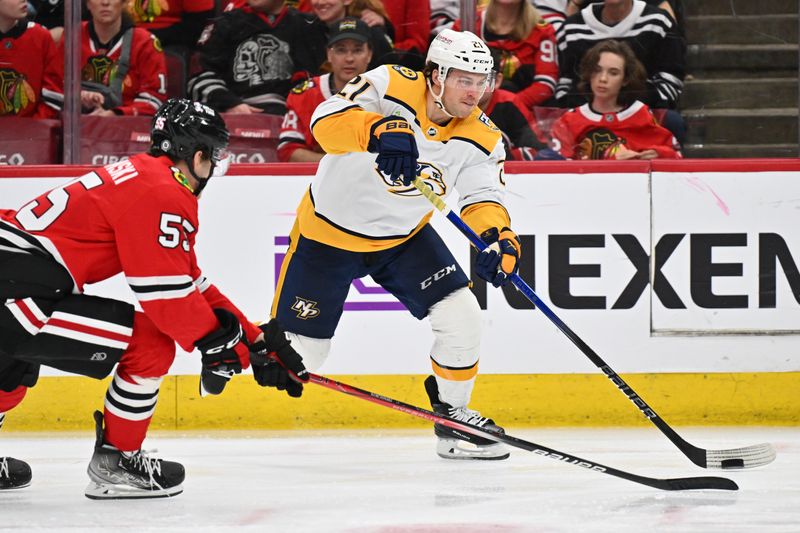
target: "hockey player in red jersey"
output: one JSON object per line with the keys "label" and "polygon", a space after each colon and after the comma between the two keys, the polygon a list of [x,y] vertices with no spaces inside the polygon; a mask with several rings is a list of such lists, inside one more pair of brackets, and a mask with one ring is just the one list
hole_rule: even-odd
{"label": "hockey player in red jersey", "polygon": [[[182,492],[183,465],[149,456],[140,449],[156,405],[160,383],[173,362],[176,341],[184,350],[198,349],[202,357],[201,390],[219,394],[228,378],[251,365],[258,384],[286,389],[292,397],[302,394],[302,384],[290,380],[285,369],[267,357],[272,351],[292,371],[304,376],[305,368],[275,320],[256,328],[202,273],[193,252],[198,225],[198,197],[212,175],[224,174],[228,131],[220,115],[201,103],[174,99],[167,102],[154,117],[149,152],[92,171],[34,199],[16,211],[0,210],[0,300],[6,303],[0,307],[0,418],[23,399],[26,389],[36,384],[40,364],[100,379],[115,370],[105,401],[104,414],[96,412],[97,443],[88,471],[91,480],[85,494],[92,499],[169,497]],[[103,280],[122,272],[144,312],[136,312],[130,303],[83,294],[84,285]],[[7,485],[21,485],[19,476]]]}
{"label": "hockey player in red jersey", "polygon": [[624,42],[610,40],[599,43],[587,52],[581,63],[581,90],[591,89],[591,102],[569,111],[563,115],[554,123],[551,131],[553,147],[561,156],[570,159],[612,159],[616,160],[670,158],[681,158],[678,143],[670,131],[658,124],[647,105],[637,99],[643,92],[646,72],[628,45]]}
{"label": "hockey player in red jersey", "polygon": [[61,61],[49,32],[41,26],[27,20],[28,5],[26,0],[0,0],[0,116],[13,116],[43,118],[55,118],[63,105],[61,71],[59,67]]}
{"label": "hockey player in red jersey", "polygon": [[281,162],[318,162],[324,153],[310,131],[312,113],[321,102],[342,90],[349,81],[356,76],[365,72],[372,56],[370,41],[371,33],[366,23],[353,17],[346,17],[335,24],[327,44],[327,57],[331,72],[305,80],[292,89],[287,99],[287,109],[279,136],[278,155]]}

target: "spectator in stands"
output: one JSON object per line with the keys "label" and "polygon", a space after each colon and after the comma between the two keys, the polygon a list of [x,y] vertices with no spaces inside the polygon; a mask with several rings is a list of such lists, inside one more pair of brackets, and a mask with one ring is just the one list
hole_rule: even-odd
{"label": "spectator in stands", "polygon": [[393,43],[395,36],[395,28],[393,23],[390,19],[386,8],[382,0],[350,0],[345,3],[347,16],[359,18],[365,22],[370,27],[380,27]]}
{"label": "spectator in stands", "polygon": [[492,121],[501,131],[506,150],[506,156],[508,160],[533,160],[538,150],[547,148],[546,143],[541,142],[532,128],[533,117],[521,110],[514,102],[516,94],[501,88],[503,77],[500,60],[501,52],[496,49],[492,51],[495,75],[495,91],[486,90],[480,100],[478,106]]}
{"label": "spectator in stands", "polygon": [[397,62],[415,70],[423,70],[428,46],[428,38],[430,30],[430,0],[389,0],[384,4],[390,20],[394,27],[394,42],[395,52],[398,57]]}
{"label": "spectator in stands", "polygon": [[310,127],[312,113],[321,102],[340,91],[352,79],[366,71],[372,55],[370,43],[371,33],[367,24],[362,20],[352,17],[346,17],[338,22],[327,44],[327,57],[331,72],[303,81],[292,90],[287,99],[287,108],[279,138],[278,155],[280,161],[305,162],[318,162],[325,154],[312,135]]}
{"label": "spectator in stands", "polygon": [[460,12],[460,0],[430,0],[430,29],[429,40],[434,39],[443,29],[452,29],[455,21],[459,18]]}
{"label": "spectator in stands", "polygon": [[558,35],[560,77],[556,91],[556,97],[561,107],[575,107],[585,102],[586,96],[576,91],[576,82],[579,78],[578,67],[583,56],[598,40],[614,38],[628,43],[647,71],[648,80],[646,93],[639,98],[651,107],[676,109],[683,86],[685,63],[685,42],[676,32],[675,22],[668,14],[639,0],[606,0],[602,3],[589,5],[576,14],[566,19]]}
{"label": "spectator in stands", "polygon": [[14,116],[44,118],[55,118],[63,104],[62,81],[58,65],[60,61],[50,34],[45,28],[27,20],[28,8],[26,0],[0,0],[0,116]]}
{"label": "spectator in stands", "polygon": [[[135,28],[126,11],[126,0],[86,0],[86,5],[91,15],[91,20],[82,23],[81,78],[81,104],[84,113],[102,116],[127,115],[153,115],[166,99],[166,71],[164,55],[159,40],[145,29]],[[58,53],[63,54],[63,40]]]}
{"label": "spectator in stands", "polygon": [[551,133],[553,140],[553,149],[567,159],[612,159],[616,160],[668,158],[682,158],[677,142],[671,132],[658,124],[647,105],[637,99],[645,83],[645,70],[627,43],[614,40],[606,40],[599,43],[587,51],[580,64],[580,89],[591,93],[591,101],[562,115],[554,124]]}
{"label": "spectator in stands", "polygon": [[[337,22],[346,16],[350,15],[348,9],[353,0],[310,0],[313,12],[324,28],[326,39],[333,30]],[[374,68],[384,63],[384,61],[392,58],[393,45],[391,40],[384,30],[382,25],[370,26],[371,37],[370,42],[373,54],[369,69]]]}
{"label": "spectator in stands", "polygon": [[557,33],[567,15],[575,12],[570,12],[568,8],[573,7],[573,0],[533,0],[534,5],[540,13],[543,19],[552,26]]}
{"label": "spectator in stands", "polygon": [[[499,49],[502,53],[500,66],[504,81],[502,88],[516,93],[515,103],[528,114],[534,107],[542,104],[553,97],[558,71],[556,42],[553,28],[543,20],[534,6],[527,0],[490,0],[485,9],[479,10],[476,17],[475,33],[484,40],[491,49]],[[454,24],[454,29],[461,30],[460,20]]]}
{"label": "spectator in stands", "polygon": [[[678,32],[682,37],[684,35],[683,31],[684,21],[682,0],[642,0],[647,4],[661,9],[665,11],[676,21]],[[571,16],[588,6],[591,3],[602,3],[604,0],[536,0],[535,3],[544,2],[550,3],[555,2],[562,2],[566,4],[565,12],[566,16]]]}
{"label": "spectator in stands", "polygon": [[[58,43],[61,39],[64,29],[64,14],[65,4],[64,0],[30,0],[29,3],[32,8],[32,12],[29,18],[48,29],[52,36],[54,42]],[[89,20],[90,15],[86,7],[85,2],[81,2],[81,20]]]}
{"label": "spectator in stands", "polygon": [[194,48],[201,33],[207,22],[214,14],[215,0],[169,0],[163,2],[159,0],[132,0],[129,10],[133,20],[137,26],[147,29],[156,36],[164,47],[183,47],[190,50]]}
{"label": "spectator in stands", "polygon": [[285,6],[283,0],[247,0],[246,6],[226,12],[205,29],[199,42],[202,72],[189,81],[191,98],[207,104],[218,111],[239,114],[266,113],[284,116],[286,99],[291,87],[302,79],[318,74],[324,59],[326,37],[321,25],[313,23],[313,18]]}

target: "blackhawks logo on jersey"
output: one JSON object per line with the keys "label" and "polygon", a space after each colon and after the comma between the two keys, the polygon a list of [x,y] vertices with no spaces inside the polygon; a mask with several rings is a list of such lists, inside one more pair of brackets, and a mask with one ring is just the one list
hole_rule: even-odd
{"label": "blackhawks logo on jersey", "polygon": [[135,23],[148,23],[153,22],[156,18],[169,9],[169,5],[167,0],[134,0],[131,4],[129,9],[131,16],[134,20]]}
{"label": "blackhawks logo on jersey", "polygon": [[0,69],[0,115],[16,115],[36,101],[36,94],[32,87],[22,75],[15,71],[10,69]]}
{"label": "blackhawks logo on jersey", "polygon": [[597,160],[610,158],[609,150],[616,146],[621,142],[625,142],[614,133],[606,128],[597,128],[588,132],[576,147],[576,156],[581,159],[588,159]]}
{"label": "blackhawks logo on jersey", "polygon": [[[110,86],[111,82],[117,77],[118,67],[117,62],[104,55],[97,55],[89,58],[82,70],[82,80],[95,82]],[[124,85],[130,85],[127,75]]]}

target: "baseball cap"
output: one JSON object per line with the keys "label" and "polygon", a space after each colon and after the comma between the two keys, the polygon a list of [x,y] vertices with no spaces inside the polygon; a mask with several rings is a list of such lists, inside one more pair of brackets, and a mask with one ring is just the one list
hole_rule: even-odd
{"label": "baseball cap", "polygon": [[360,19],[353,17],[346,17],[331,25],[332,30],[328,40],[327,46],[329,47],[338,42],[345,39],[352,39],[361,42],[369,42],[371,37],[371,33],[368,25]]}

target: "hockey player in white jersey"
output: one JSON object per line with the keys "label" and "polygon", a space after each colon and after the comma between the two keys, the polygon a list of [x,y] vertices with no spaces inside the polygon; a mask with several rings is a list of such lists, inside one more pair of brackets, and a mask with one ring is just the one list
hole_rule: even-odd
{"label": "hockey player in white jersey", "polygon": [[[492,58],[487,45],[472,33],[443,30],[431,44],[423,73],[396,65],[384,65],[352,79],[341,92],[319,105],[312,117],[312,132],[325,153],[311,186],[300,203],[271,312],[283,324],[292,343],[309,369],[318,369],[325,360],[352,280],[368,275],[399,299],[418,320],[428,316],[435,338],[429,354],[434,374],[424,382],[435,411],[473,424],[502,431],[493,421],[467,408],[478,369],[481,318],[477,300],[468,288],[469,279],[430,224],[432,206],[410,183],[416,174],[443,199],[457,188],[461,217],[492,246],[475,261],[478,275],[499,287],[516,270],[521,251],[518,238],[510,229],[510,218],[504,206],[503,168],[505,153],[499,129],[476,107],[484,91],[493,90]],[[456,459],[506,459],[509,454],[504,445],[436,425],[439,456]]]}

